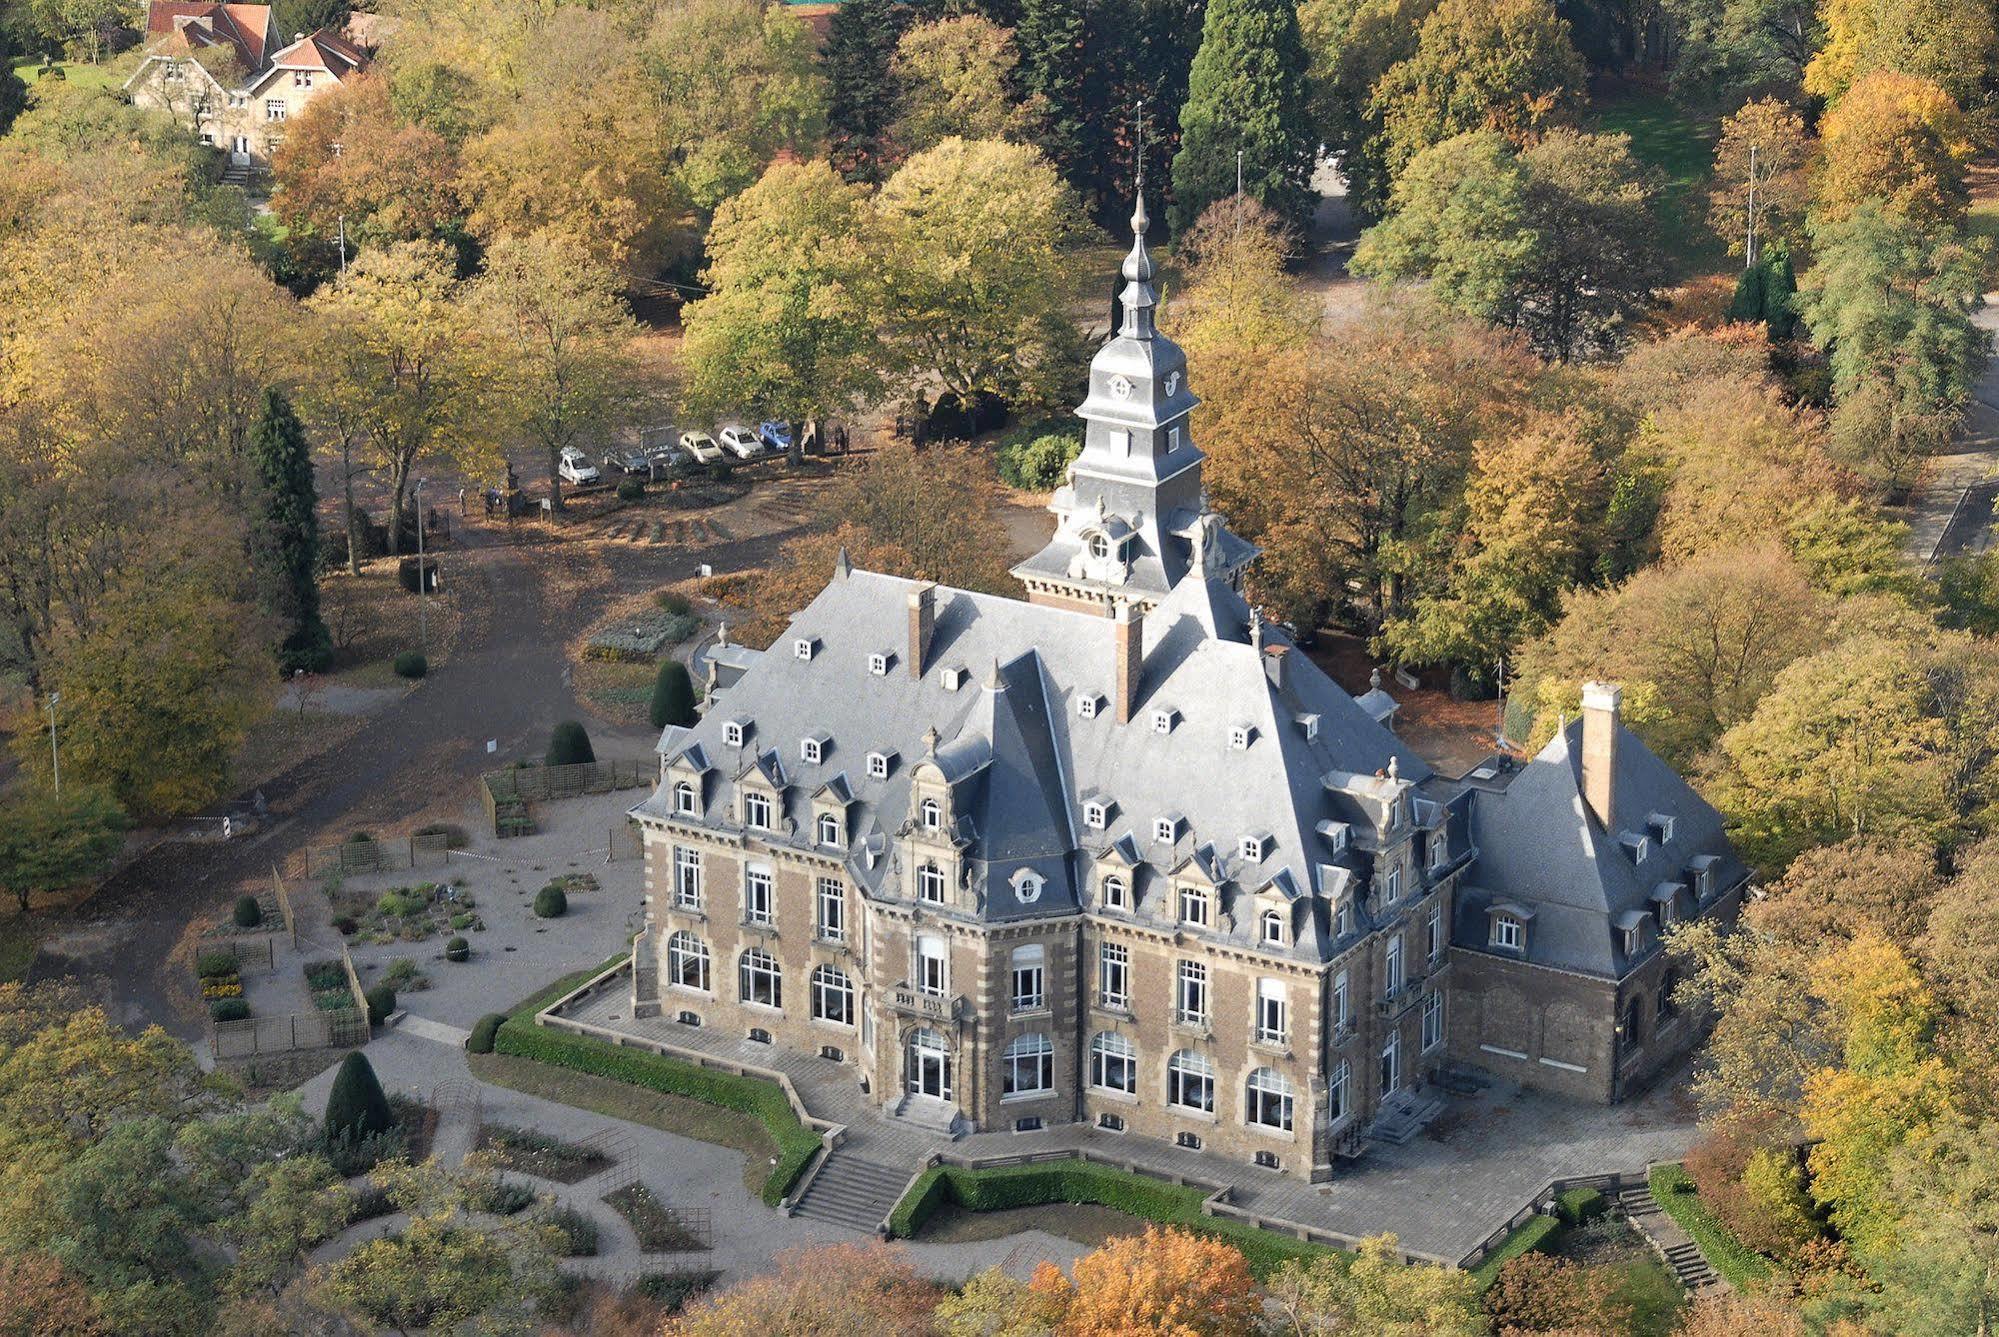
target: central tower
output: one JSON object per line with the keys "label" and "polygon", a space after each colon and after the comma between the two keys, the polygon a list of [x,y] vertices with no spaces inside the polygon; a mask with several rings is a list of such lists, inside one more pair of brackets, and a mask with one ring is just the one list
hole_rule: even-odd
{"label": "central tower", "polygon": [[1202,452],[1193,444],[1188,417],[1199,402],[1189,387],[1184,351],[1155,328],[1155,269],[1146,246],[1147,218],[1141,185],[1132,223],[1134,242],[1122,266],[1121,323],[1092,360],[1087,396],[1076,412],[1085,422],[1084,447],[1048,506],[1058,519],[1057,531],[1045,549],[1013,569],[1032,602],[1107,611],[1118,602],[1149,609],[1190,572],[1240,589],[1242,573],[1259,549],[1227,530],[1222,517],[1208,508],[1201,479]]}

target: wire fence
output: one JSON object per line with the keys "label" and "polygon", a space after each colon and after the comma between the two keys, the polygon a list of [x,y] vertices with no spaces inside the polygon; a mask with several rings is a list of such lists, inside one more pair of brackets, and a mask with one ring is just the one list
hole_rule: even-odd
{"label": "wire fence", "polygon": [[309,877],[335,873],[346,875],[444,866],[449,860],[449,835],[442,832],[431,832],[392,840],[358,837],[338,844],[301,848],[296,871],[300,876]]}
{"label": "wire fence", "polygon": [[524,765],[484,774],[480,787],[482,806],[495,835],[502,838],[529,835],[533,832],[531,802],[579,797],[647,786],[655,781],[658,769],[652,759],[616,759],[571,765],[545,766]]}

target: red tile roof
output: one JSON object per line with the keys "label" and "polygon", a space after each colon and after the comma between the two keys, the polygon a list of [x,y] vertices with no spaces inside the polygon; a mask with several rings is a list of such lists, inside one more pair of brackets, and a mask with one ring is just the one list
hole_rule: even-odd
{"label": "red tile roof", "polygon": [[190,48],[227,44],[234,47],[246,70],[254,71],[264,67],[272,12],[268,5],[215,3],[210,0],[149,0],[146,25],[147,39],[176,40]]}

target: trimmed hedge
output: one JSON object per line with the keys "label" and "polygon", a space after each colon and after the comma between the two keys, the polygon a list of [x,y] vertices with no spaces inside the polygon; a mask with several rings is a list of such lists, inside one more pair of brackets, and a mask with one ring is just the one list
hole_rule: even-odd
{"label": "trimmed hedge", "polygon": [[1773,1270],[1769,1262],[1742,1243],[1698,1198],[1695,1184],[1681,1164],[1654,1166],[1649,1177],[1649,1186],[1660,1207],[1689,1234],[1704,1257],[1731,1285],[1739,1289],[1768,1278]]}
{"label": "trimmed hedge", "polygon": [[212,1000],[209,1004],[211,1018],[217,1022],[237,1021],[247,1019],[251,1013],[247,1003],[242,997],[225,997]]}
{"label": "trimmed hedge", "polygon": [[1480,1264],[1471,1273],[1479,1289],[1483,1291],[1492,1285],[1501,1267],[1507,1262],[1529,1252],[1545,1248],[1563,1224],[1557,1217],[1537,1214],[1511,1232],[1505,1240]]}
{"label": "trimmed hedge", "polygon": [[714,1071],[661,1055],[535,1026],[534,1015],[579,985],[630,956],[623,951],[598,966],[560,978],[515,1007],[495,1034],[493,1051],[727,1108],[760,1120],[778,1146],[778,1158],[760,1192],[766,1205],[777,1206],[822,1144],[819,1136],[800,1122],[779,1087],[772,1082]]}
{"label": "trimmed hedge", "polygon": [[476,1022],[467,1039],[466,1047],[469,1052],[477,1054],[493,1053],[497,1033],[500,1026],[508,1019],[502,1014],[494,1013],[484,1015]]}
{"label": "trimmed hedge", "polygon": [[365,990],[364,995],[371,1025],[382,1026],[396,1009],[397,997],[396,990],[388,984],[377,984]]}
{"label": "trimmed hedge", "polygon": [[1608,1210],[1608,1200],[1600,1190],[1589,1187],[1577,1187],[1557,1195],[1557,1214],[1564,1223],[1571,1225],[1581,1225],[1602,1215]]}
{"label": "trimmed hedge", "polygon": [[469,943],[463,936],[454,936],[447,942],[444,952],[445,960],[452,962],[465,962],[469,957]]}
{"label": "trimmed hedge", "polygon": [[235,926],[243,928],[254,928],[262,922],[262,909],[255,896],[246,894],[238,897],[233,906],[232,917]]}
{"label": "trimmed hedge", "polygon": [[1344,1251],[1201,1213],[1206,1192],[1072,1159],[975,1171],[953,1166],[935,1166],[918,1179],[889,1215],[890,1235],[910,1238],[936,1209],[949,1201],[972,1211],[990,1211],[1059,1202],[1095,1204],[1148,1220],[1220,1239],[1241,1251],[1254,1274],[1262,1279],[1287,1261],[1349,1256]]}
{"label": "trimmed hedge", "polygon": [[566,893],[558,884],[550,883],[537,891],[532,904],[533,913],[538,917],[546,919],[560,917],[566,913],[567,907]]}
{"label": "trimmed hedge", "polygon": [[397,676],[412,680],[421,679],[427,676],[428,668],[427,657],[419,651],[404,651],[397,654],[393,662],[393,671]]}

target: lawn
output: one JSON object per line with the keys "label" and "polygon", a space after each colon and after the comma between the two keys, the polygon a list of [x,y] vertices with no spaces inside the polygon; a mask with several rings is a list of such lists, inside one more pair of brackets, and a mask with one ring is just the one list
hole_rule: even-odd
{"label": "lawn", "polygon": [[1689,111],[1664,93],[1636,93],[1599,102],[1589,110],[1589,129],[1601,133],[1621,133],[1630,136],[1633,155],[1660,175],[1661,189],[1656,210],[1662,242],[1670,259],[1670,277],[1677,280],[1724,270],[1729,264],[1725,248],[1706,226],[1707,207],[1706,194],[1719,127],[1716,117]]}
{"label": "lawn", "polygon": [[18,982],[24,979],[35,957],[43,932],[43,923],[27,916],[0,919],[0,983]]}
{"label": "lawn", "polygon": [[[114,89],[121,86],[128,74],[121,70],[115,70],[109,65],[92,65],[86,62],[60,61],[56,65],[68,82],[81,87]],[[38,56],[14,62],[14,71],[21,80],[32,88],[37,81],[41,60]]]}

